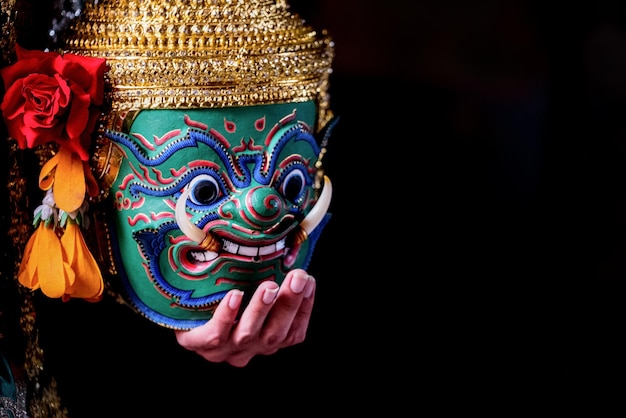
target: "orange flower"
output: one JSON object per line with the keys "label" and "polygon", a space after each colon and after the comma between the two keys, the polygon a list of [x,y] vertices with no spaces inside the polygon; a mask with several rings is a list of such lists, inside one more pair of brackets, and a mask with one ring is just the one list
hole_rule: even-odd
{"label": "orange flower", "polygon": [[[18,274],[18,279],[21,284],[32,290],[41,289],[46,296],[53,298],[61,298],[66,301],[73,297],[95,302],[101,299],[104,286],[103,279],[96,261],[90,252],[83,238],[78,222],[87,223],[84,213],[87,209],[86,201],[71,215],[58,209],[55,205],[53,194],[49,188],[40,206],[35,211],[35,220],[36,230],[27,242]],[[58,236],[62,230],[63,235],[60,240]]]}
{"label": "orange flower", "polygon": [[75,280],[75,274],[70,265],[65,260],[64,251],[54,229],[54,223],[42,221],[27,242],[18,274],[18,279],[21,284],[32,290],[41,289],[46,296],[53,298],[60,298],[66,293],[66,289],[72,286]]}

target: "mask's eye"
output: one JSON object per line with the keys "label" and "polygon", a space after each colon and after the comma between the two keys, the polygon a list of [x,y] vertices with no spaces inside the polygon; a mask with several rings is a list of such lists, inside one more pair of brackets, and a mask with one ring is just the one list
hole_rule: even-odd
{"label": "mask's eye", "polygon": [[193,179],[190,184],[191,191],[189,196],[191,201],[195,204],[204,206],[214,204],[221,196],[220,188],[216,179],[211,176],[206,174],[202,174]]}
{"label": "mask's eye", "polygon": [[306,182],[303,172],[301,170],[295,169],[290,172],[285,178],[282,183],[280,190],[281,194],[288,200],[295,203],[300,197],[304,189]]}

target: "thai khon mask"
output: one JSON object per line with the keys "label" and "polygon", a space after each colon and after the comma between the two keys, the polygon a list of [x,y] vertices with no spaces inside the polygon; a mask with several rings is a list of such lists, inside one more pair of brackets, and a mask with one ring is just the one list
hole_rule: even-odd
{"label": "thai khon mask", "polygon": [[[97,184],[97,193],[86,193],[92,225],[80,224],[109,289],[118,290],[136,310],[150,320],[168,328],[189,329],[206,322],[229,289],[242,289],[249,298],[260,282],[270,280],[281,283],[289,270],[308,267],[318,238],[330,217],[331,183],[321,164],[335,119],[329,107],[328,85],[334,46],[328,34],[315,32],[282,1],[242,0],[105,1],[87,2],[80,16],[72,23],[64,42],[66,56],[97,58],[106,61],[105,84],[100,116],[92,137],[86,179],[88,192]],[[65,289],[64,297],[72,297],[71,286]]]}
{"label": "thai khon mask", "polygon": [[155,322],[192,326],[203,323],[228,290],[236,288],[249,292],[262,281],[269,280],[280,282],[290,269],[307,267],[316,241],[329,216],[326,212],[332,188],[327,177],[320,196],[316,192],[316,166],[321,149],[313,132],[316,114],[315,103],[307,102],[213,109],[142,110],[132,118],[129,133],[108,129],[105,134],[110,143],[107,154],[114,153],[119,166],[110,190],[115,210],[110,211],[113,224],[112,248],[116,266],[133,305]]}

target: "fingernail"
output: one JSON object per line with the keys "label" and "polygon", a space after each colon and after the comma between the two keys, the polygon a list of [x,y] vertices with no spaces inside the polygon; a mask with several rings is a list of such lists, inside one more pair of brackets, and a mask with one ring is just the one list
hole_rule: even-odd
{"label": "fingernail", "polygon": [[304,297],[306,298],[310,298],[313,293],[315,289],[315,280],[313,276],[308,276],[307,284],[304,291]]}
{"label": "fingernail", "polygon": [[239,308],[243,295],[243,291],[239,290],[234,290],[231,295],[229,300],[228,305],[231,310],[235,310]]}
{"label": "fingernail", "polygon": [[302,274],[295,274],[291,281],[290,286],[291,290],[295,293],[297,294],[301,293],[304,289],[308,281],[308,275]]}
{"label": "fingernail", "polygon": [[268,305],[272,303],[275,299],[278,292],[278,288],[277,287],[275,288],[269,288],[265,289],[263,295],[262,299],[264,303]]}

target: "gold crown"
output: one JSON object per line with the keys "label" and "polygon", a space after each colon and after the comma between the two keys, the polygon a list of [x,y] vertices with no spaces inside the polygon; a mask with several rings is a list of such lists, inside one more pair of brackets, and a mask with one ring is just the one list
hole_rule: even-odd
{"label": "gold crown", "polygon": [[114,111],[162,108],[184,108],[241,106],[314,100],[318,103],[320,127],[330,119],[328,83],[334,51],[331,39],[325,32],[319,33],[310,28],[298,15],[290,12],[285,0],[117,0],[112,2],[86,3],[81,15],[71,26],[65,41],[65,49],[70,53],[105,58],[109,68],[107,75],[107,97]]}

